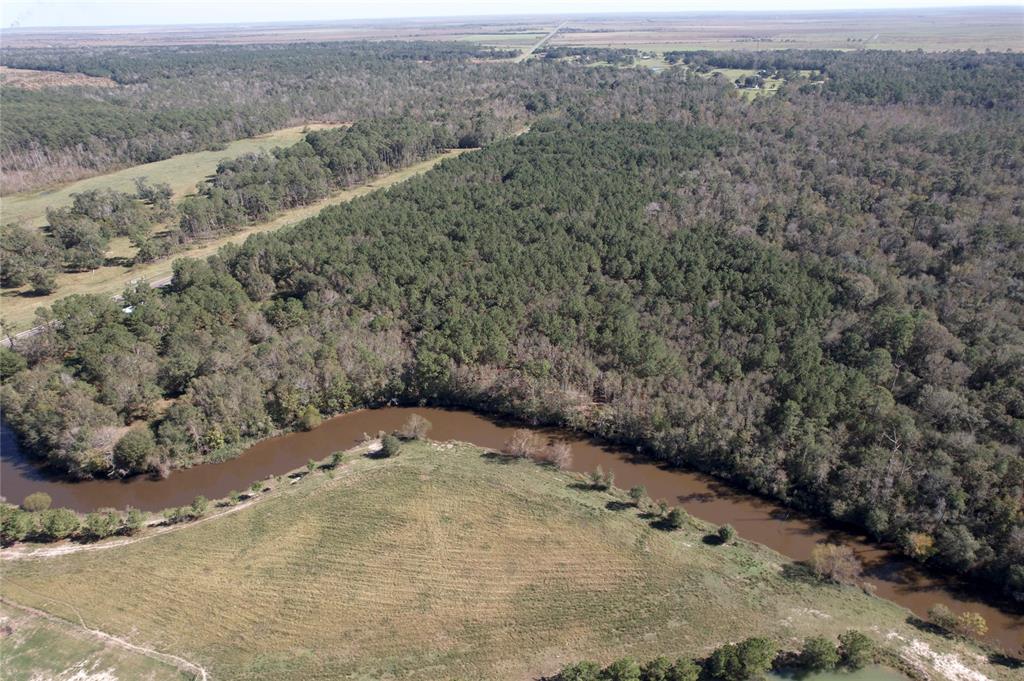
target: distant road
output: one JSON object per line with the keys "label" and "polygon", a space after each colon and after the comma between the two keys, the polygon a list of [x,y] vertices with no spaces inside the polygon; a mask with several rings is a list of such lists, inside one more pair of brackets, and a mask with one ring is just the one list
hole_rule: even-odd
{"label": "distant road", "polygon": [[[48,326],[44,324],[26,330],[10,336],[6,336],[0,340],[0,347],[13,348],[15,341],[30,338],[40,333]],[[151,288],[162,288],[168,286],[173,279],[173,275],[168,275],[150,282]],[[111,298],[114,300],[120,300],[122,295],[116,295]]]}
{"label": "distant road", "polygon": [[552,38],[569,22],[564,21],[556,27],[556,28],[546,35],[528,50],[515,59],[516,62],[521,62],[527,59],[537,50]]}

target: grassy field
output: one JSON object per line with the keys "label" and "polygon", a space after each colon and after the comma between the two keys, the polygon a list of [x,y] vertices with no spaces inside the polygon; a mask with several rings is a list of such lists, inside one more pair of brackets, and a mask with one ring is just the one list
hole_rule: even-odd
{"label": "grassy field", "polygon": [[46,223],[46,209],[71,205],[73,194],[95,189],[111,189],[134,194],[136,177],[145,177],[149,183],[168,183],[174,191],[175,199],[194,191],[196,185],[214,172],[220,160],[297,143],[303,136],[303,130],[338,126],[339,124],[312,124],[284,129],[256,137],[238,140],[217,151],[203,151],[175,156],[165,160],[131,167],[44,190],[9,195],[0,199],[0,219],[5,223],[16,223],[29,227],[43,227]]}
{"label": "grassy field", "polygon": [[145,681],[182,681],[195,678],[193,674],[183,673],[171,665],[124,648],[83,631],[81,627],[33,615],[18,608],[0,604],[0,626],[5,631],[0,637],[0,678],[11,681],[22,680],[114,681],[118,679]]}
{"label": "grassy field", "polygon": [[46,559],[6,562],[0,593],[13,602],[40,609],[201,665],[216,679],[533,679],[581,656],[606,661],[619,656],[703,655],[721,643],[761,633],[793,645],[809,634],[833,635],[851,627],[860,628],[899,653],[905,647],[954,654],[993,679],[1009,679],[1009,673],[980,660],[970,646],[923,632],[906,623],[907,611],[853,588],[822,585],[769,549],[745,542],[719,547],[701,541],[711,528],[695,521],[677,533],[658,530],[618,493],[586,490],[577,478],[522,461],[508,462],[468,445],[407,444],[396,459],[350,457],[338,471],[313,473],[290,485],[286,480],[261,500],[234,513],[128,545]]}
{"label": "grassy field", "polygon": [[[457,149],[373,180],[365,185],[336,192],[316,203],[283,212],[274,219],[228,236],[204,242],[195,248],[156,262],[129,266],[113,265],[79,273],[64,273],[57,275],[58,290],[51,295],[41,296],[28,294],[28,286],[17,289],[5,289],[0,296],[0,314],[12,332],[32,327],[36,308],[50,305],[60,298],[73,294],[118,295],[133,280],[157,281],[171,275],[173,260],[183,257],[202,258],[213,254],[226,243],[240,243],[252,234],[275,230],[315,215],[328,205],[347,201],[374,191],[386,188],[428,170],[444,159],[458,155],[467,150]],[[109,256],[129,259],[134,256],[134,250],[127,238],[111,240]]]}

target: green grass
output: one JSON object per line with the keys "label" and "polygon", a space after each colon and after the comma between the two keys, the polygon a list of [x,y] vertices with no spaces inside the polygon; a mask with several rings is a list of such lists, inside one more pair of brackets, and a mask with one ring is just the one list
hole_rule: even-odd
{"label": "green grass", "polygon": [[172,666],[133,651],[124,649],[85,632],[81,628],[43,618],[6,605],[0,605],[0,614],[5,632],[0,638],[0,678],[7,680],[75,679],[79,681],[111,681],[115,679],[131,679],[141,681],[180,681],[193,678],[193,674],[184,674]]}
{"label": "green grass", "polygon": [[214,172],[219,162],[245,154],[293,144],[301,139],[305,128],[337,127],[317,124],[284,129],[256,137],[238,140],[217,151],[203,151],[179,155],[162,161],[136,166],[62,185],[38,191],[14,194],[3,197],[0,218],[4,223],[17,223],[27,227],[43,227],[46,223],[46,209],[71,205],[73,194],[95,189],[111,189],[134,194],[136,177],[146,177],[149,183],[167,183],[172,187],[176,199],[194,191],[196,185]]}
{"label": "green grass", "polygon": [[[15,561],[5,565],[2,597],[73,620],[79,615],[91,626],[205,666],[215,679],[471,679],[536,678],[582,656],[606,661],[619,656],[702,655],[724,642],[762,633],[792,644],[810,634],[834,635],[850,627],[862,628],[884,643],[889,632],[964,656],[974,649],[918,630],[905,623],[908,612],[853,588],[820,585],[767,548],[741,541],[731,546],[710,546],[701,540],[711,528],[696,521],[677,533],[658,530],[618,496],[581,488],[578,478],[521,461],[506,463],[469,446],[413,443],[392,460],[356,458],[334,474],[319,472],[278,488],[252,507],[125,546],[40,560]],[[1010,678],[996,667],[970,660],[992,679]]]}

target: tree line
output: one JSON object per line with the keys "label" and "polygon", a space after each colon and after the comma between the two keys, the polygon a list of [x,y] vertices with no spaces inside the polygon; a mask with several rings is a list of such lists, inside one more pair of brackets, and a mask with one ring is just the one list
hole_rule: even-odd
{"label": "tree line", "polygon": [[752,637],[737,643],[724,644],[716,649],[704,660],[683,657],[673,661],[663,656],[652,659],[642,664],[631,658],[619,659],[603,667],[593,661],[583,661],[565,666],[551,681],[697,681],[702,678],[724,681],[747,681],[761,678],[774,667],[805,672],[820,672],[838,669],[857,670],[871,663],[875,655],[875,645],[867,635],[855,630],[850,630],[838,636],[838,641],[824,636],[807,637],[798,652],[780,651],[774,641],[763,637]]}

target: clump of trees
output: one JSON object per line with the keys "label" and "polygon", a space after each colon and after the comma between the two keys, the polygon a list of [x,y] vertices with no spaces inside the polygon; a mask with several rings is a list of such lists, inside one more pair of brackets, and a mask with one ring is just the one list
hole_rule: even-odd
{"label": "clump of trees", "polygon": [[935,626],[949,634],[958,635],[967,638],[977,639],[983,637],[988,631],[988,624],[982,615],[976,612],[966,611],[957,616],[947,605],[939,603],[930,608],[928,615],[928,621]]}
{"label": "clump of trees", "polygon": [[68,539],[77,539],[83,541],[94,541],[118,534],[132,535],[138,532],[144,524],[144,517],[140,511],[130,508],[121,513],[113,509],[102,509],[86,514],[84,518],[67,508],[50,508],[50,497],[44,493],[36,493],[28,496],[21,508],[8,504],[0,504],[0,543],[8,545],[23,541],[52,542]]}
{"label": "clump of trees", "polygon": [[779,661],[789,666],[808,671],[825,671],[837,668],[858,669],[870,663],[874,656],[874,644],[868,636],[853,629],[839,635],[839,644],[829,638],[818,636],[807,638],[797,654],[779,655],[779,650],[771,640],[763,637],[752,637],[738,643],[724,644],[711,653],[709,657],[701,661],[688,658],[678,658],[674,662],[663,656],[641,664],[630,658],[619,659],[604,667],[594,661],[583,661],[565,666],[551,681],[697,681],[700,677],[722,681],[747,681],[760,678]]}

